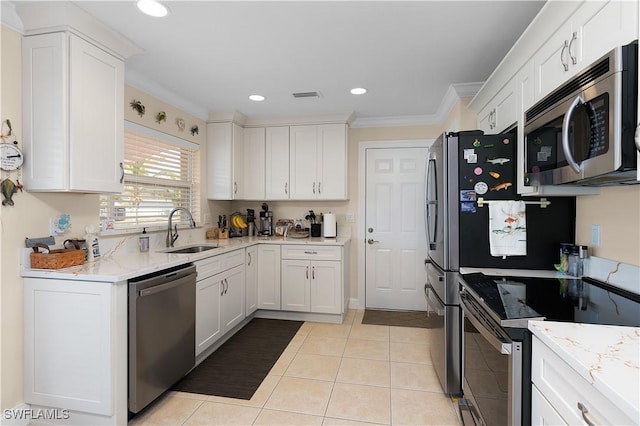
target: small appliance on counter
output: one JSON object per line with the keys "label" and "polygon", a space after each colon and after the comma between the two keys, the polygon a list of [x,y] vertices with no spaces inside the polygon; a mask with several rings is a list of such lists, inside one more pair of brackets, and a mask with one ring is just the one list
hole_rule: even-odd
{"label": "small appliance on counter", "polygon": [[247,217],[246,221],[248,226],[247,231],[247,235],[250,236],[254,236],[255,234],[255,213],[254,209],[247,209]]}
{"label": "small appliance on counter", "polygon": [[331,213],[327,213],[323,215],[323,232],[322,234],[324,238],[337,238],[337,221],[336,214]]}
{"label": "small appliance on counter", "polygon": [[269,210],[267,202],[261,205],[262,210],[259,215],[260,219],[260,228],[259,235],[268,236],[273,236],[273,212]]}

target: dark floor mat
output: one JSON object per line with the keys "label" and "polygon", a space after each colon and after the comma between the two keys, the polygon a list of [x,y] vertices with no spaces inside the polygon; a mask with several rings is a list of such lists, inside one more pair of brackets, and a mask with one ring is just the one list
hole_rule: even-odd
{"label": "dark floor mat", "polygon": [[362,324],[382,325],[408,327],[431,328],[435,328],[442,327],[444,318],[434,313],[427,314],[427,312],[403,311],[393,311],[366,309],[363,317]]}
{"label": "dark floor mat", "polygon": [[290,321],[255,318],[239,331],[172,388],[172,390],[186,392],[250,400],[253,395],[266,376],[303,323],[299,321]]}

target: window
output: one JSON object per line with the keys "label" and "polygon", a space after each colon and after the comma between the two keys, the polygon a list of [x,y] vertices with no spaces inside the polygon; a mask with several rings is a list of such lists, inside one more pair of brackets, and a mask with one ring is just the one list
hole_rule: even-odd
{"label": "window", "polygon": [[[185,207],[191,212],[195,221],[200,222],[200,158],[198,145],[130,122],[125,122],[124,171],[124,193],[101,196],[100,219],[114,220],[115,229],[150,227],[157,225],[166,226],[168,215],[174,207]],[[186,221],[188,217],[179,210],[173,217],[175,223]]]}

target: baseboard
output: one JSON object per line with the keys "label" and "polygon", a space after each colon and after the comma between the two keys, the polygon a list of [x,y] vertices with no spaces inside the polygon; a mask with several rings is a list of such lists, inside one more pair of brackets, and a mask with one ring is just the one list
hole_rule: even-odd
{"label": "baseboard", "polygon": [[351,298],[349,301],[349,309],[365,309],[364,303],[358,298]]}

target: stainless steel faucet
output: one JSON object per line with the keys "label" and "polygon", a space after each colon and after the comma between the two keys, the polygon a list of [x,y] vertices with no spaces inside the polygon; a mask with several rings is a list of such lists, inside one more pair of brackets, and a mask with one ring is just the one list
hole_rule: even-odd
{"label": "stainless steel faucet", "polygon": [[173,247],[174,242],[176,241],[179,236],[177,230],[177,225],[178,224],[174,225],[174,229],[172,232],[172,217],[175,212],[181,210],[185,212],[188,216],[191,228],[195,228],[196,225],[191,213],[186,208],[182,207],[177,207],[172,209],[168,217],[168,227],[166,241],[166,247]]}

